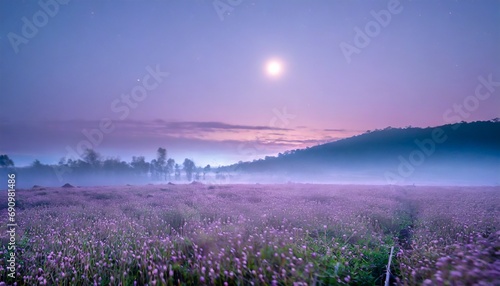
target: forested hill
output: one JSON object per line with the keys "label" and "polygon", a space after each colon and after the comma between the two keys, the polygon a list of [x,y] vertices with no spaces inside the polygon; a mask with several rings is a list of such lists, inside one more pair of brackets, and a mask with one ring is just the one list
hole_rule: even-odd
{"label": "forested hill", "polygon": [[365,133],[360,135],[304,149],[290,151],[275,157],[269,157],[251,162],[245,162],[228,166],[228,169],[246,173],[286,174],[290,179],[300,181],[308,177],[327,181],[345,178],[356,181],[365,179],[380,180],[390,183],[435,182],[440,183],[475,184],[480,181],[486,184],[500,184],[500,121],[496,119],[491,121],[482,121],[423,128],[388,128]]}

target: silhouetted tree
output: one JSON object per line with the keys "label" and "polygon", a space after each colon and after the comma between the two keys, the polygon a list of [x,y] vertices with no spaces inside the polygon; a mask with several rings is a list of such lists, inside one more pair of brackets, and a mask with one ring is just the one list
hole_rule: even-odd
{"label": "silhouetted tree", "polygon": [[166,167],[166,171],[168,176],[169,181],[171,179],[171,175],[174,171],[175,160],[171,158],[170,157],[167,161]]}
{"label": "silhouetted tree", "polygon": [[180,180],[180,166],[179,164],[175,164],[174,169],[175,167],[175,180]]}
{"label": "silhouetted tree", "polygon": [[186,173],[186,177],[188,181],[190,181],[192,180],[192,176],[194,171],[196,167],[193,161],[189,159],[186,158],[183,163],[183,168]]}
{"label": "silhouetted tree", "polygon": [[85,162],[90,165],[91,168],[95,169],[101,166],[101,157],[99,153],[92,149],[86,149],[83,155],[84,162]]}
{"label": "silhouetted tree", "polygon": [[210,172],[211,168],[211,167],[212,166],[208,165],[204,167],[203,170],[203,180],[205,180],[205,175]]}
{"label": "silhouetted tree", "polygon": [[154,179],[158,179],[159,176],[158,171],[158,166],[157,161],[158,160],[154,159],[150,162],[150,166],[149,168],[151,173],[151,177]]}
{"label": "silhouetted tree", "polygon": [[30,167],[27,169],[31,169],[33,171],[37,174],[45,174],[43,173],[51,170],[51,167],[52,166],[41,163],[37,158],[36,160],[34,160]]}
{"label": "silhouetted tree", "polygon": [[195,169],[194,176],[195,180],[199,181],[201,177],[201,174],[203,170],[201,167],[196,167]]}
{"label": "silhouetted tree", "polygon": [[30,167],[33,170],[38,173],[44,172],[51,169],[51,167],[52,166],[41,163],[38,159],[34,160]]}
{"label": "silhouetted tree", "polygon": [[92,168],[91,164],[86,161],[80,159],[76,160],[72,159],[68,159],[67,164],[72,170],[74,170],[78,172],[83,172],[88,171]]}
{"label": "silhouetted tree", "polygon": [[159,147],[161,148],[158,148],[157,153],[156,166],[159,177],[162,177],[162,174],[165,180],[166,178],[166,171],[167,151],[165,150],[167,149]]}
{"label": "silhouetted tree", "polygon": [[132,161],[130,164],[134,170],[135,173],[141,175],[145,174],[149,171],[150,165],[148,162],[147,163],[144,156],[140,156],[136,157],[134,156],[132,157]]}
{"label": "silhouetted tree", "polygon": [[126,173],[130,170],[130,166],[124,161],[122,161],[118,158],[108,158],[102,163],[103,169],[103,170],[113,174],[122,174]]}
{"label": "silhouetted tree", "polygon": [[31,165],[31,167],[37,169],[37,168],[41,168],[43,165],[37,158]]}
{"label": "silhouetted tree", "polygon": [[60,182],[64,180],[69,176],[73,176],[73,174],[74,170],[69,166],[68,161],[66,157],[62,157],[59,161],[57,165],[52,166],[52,169],[55,174]]}
{"label": "silhouetted tree", "polygon": [[14,162],[7,156],[9,155],[4,154],[2,155],[0,155],[0,167],[14,167]]}

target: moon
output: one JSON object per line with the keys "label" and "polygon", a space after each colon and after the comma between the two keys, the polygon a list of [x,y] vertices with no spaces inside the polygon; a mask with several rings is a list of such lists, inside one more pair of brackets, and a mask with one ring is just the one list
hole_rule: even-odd
{"label": "moon", "polygon": [[280,60],[276,59],[272,59],[272,60],[267,61],[265,69],[268,76],[275,78],[275,77],[279,77],[283,72],[283,64]]}

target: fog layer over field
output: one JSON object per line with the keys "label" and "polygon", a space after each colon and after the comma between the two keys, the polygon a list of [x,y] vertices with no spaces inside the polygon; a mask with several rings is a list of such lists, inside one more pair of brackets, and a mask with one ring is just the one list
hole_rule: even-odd
{"label": "fog layer over field", "polygon": [[[254,172],[250,173],[240,172],[223,172],[219,174],[211,173],[206,175],[204,180],[200,178],[199,182],[210,184],[241,184],[266,183],[271,184],[292,183],[347,184],[382,185],[415,185],[468,186],[498,186],[500,181],[499,177],[500,171],[496,163],[488,165],[484,163],[462,167],[450,163],[449,165],[434,165],[425,170],[406,171],[402,174],[412,173],[407,177],[401,176],[396,172],[394,176],[384,176],[376,171],[375,167],[364,169],[352,169],[346,168],[334,170],[324,170],[307,169],[300,173],[268,172]],[[35,185],[50,187],[57,187],[67,183],[77,186],[132,185],[155,184],[163,184],[168,182],[176,184],[186,184],[193,182],[186,179],[184,173],[180,180],[172,179],[158,179],[147,176],[137,176],[133,174],[71,174],[58,178],[57,171],[50,167],[42,171],[36,171],[25,168],[19,168],[14,171],[10,171],[6,169],[0,170],[0,176],[6,177],[8,173],[16,172],[18,180],[18,186],[22,188],[29,188]]]}
{"label": "fog layer over field", "polygon": [[283,183],[290,182],[348,184],[441,185],[500,185],[500,120],[456,124],[425,128],[389,128],[369,132],[356,136],[304,149],[290,150],[273,157],[267,157],[249,162],[241,162],[227,166],[196,166],[196,158],[175,163],[172,158],[167,158],[167,149],[158,148],[158,157],[148,162],[143,156],[134,157],[131,162],[125,162],[117,158],[107,158],[93,150],[88,150],[79,158],[65,158],[55,165],[46,165],[36,161],[29,167],[23,167],[14,169],[0,168],[0,175],[4,177],[7,172],[17,172],[20,186],[29,188],[33,185],[60,186],[66,183],[85,186],[98,185],[113,185],[159,183],[173,182],[177,184],[199,181],[215,184],[226,183]]}

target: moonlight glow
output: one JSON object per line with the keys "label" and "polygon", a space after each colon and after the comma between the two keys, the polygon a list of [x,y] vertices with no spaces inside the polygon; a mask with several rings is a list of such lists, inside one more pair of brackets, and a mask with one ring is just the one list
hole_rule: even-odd
{"label": "moonlight glow", "polygon": [[278,60],[271,60],[267,62],[266,67],[266,71],[269,76],[273,77],[277,77],[283,73],[283,63]]}

